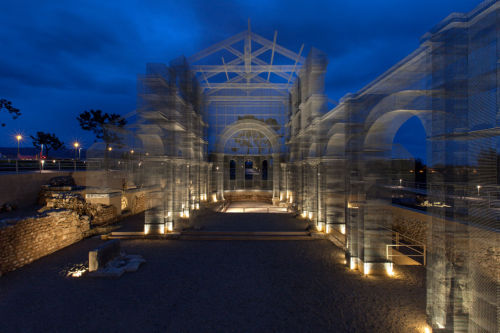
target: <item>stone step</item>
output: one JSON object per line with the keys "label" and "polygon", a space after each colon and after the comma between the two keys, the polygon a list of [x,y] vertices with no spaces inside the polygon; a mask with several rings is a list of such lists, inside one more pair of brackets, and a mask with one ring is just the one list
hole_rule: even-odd
{"label": "stone step", "polygon": [[218,235],[198,235],[200,236],[192,235],[180,235],[178,239],[181,240],[209,241],[304,241],[317,240],[309,236],[275,236],[271,235],[263,236],[256,236],[234,235]]}
{"label": "stone step", "polygon": [[184,231],[180,234],[183,236],[185,235],[194,236],[253,236],[310,236],[310,233],[306,231]]}
{"label": "stone step", "polygon": [[160,234],[151,234],[145,235],[143,231],[140,231],[136,232],[113,232],[109,234],[103,235],[100,237],[105,240],[110,239],[165,239],[176,239],[179,237],[180,233],[176,232],[171,232],[167,234],[162,235]]}
{"label": "stone step", "polygon": [[310,233],[305,231],[185,231],[187,232],[182,232],[179,238],[181,240],[212,240],[216,241],[239,240],[259,241],[263,240],[272,241],[295,240],[314,240]]}

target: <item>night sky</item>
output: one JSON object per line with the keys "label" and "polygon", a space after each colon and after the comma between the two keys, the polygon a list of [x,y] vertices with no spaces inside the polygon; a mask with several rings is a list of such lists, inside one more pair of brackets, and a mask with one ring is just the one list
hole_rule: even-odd
{"label": "night sky", "polygon": [[[181,55],[189,56],[204,48],[246,29],[250,17],[253,31],[272,40],[274,30],[278,30],[278,44],[297,52],[303,42],[306,50],[313,46],[326,52],[330,58],[327,77],[327,93],[331,99],[338,100],[347,93],[357,91],[418,47],[420,37],[450,13],[470,11],[478,4],[479,0],[426,0],[290,1],[191,1],[68,1],[1,1],[0,98],[6,98],[22,111],[22,116],[13,122],[2,110],[0,117],[8,126],[0,128],[0,146],[16,146],[14,136],[18,131],[27,136],[38,131],[54,132],[68,145],[77,139],[88,147],[93,143],[93,136],[80,129],[75,117],[81,112],[90,109],[101,109],[105,112],[127,114],[136,108],[136,75],[144,72],[147,62],[167,62]],[[421,126],[415,122],[399,132],[397,139],[414,155],[423,155],[422,141],[414,139],[423,135]],[[31,146],[31,140],[25,140],[23,146]]]}

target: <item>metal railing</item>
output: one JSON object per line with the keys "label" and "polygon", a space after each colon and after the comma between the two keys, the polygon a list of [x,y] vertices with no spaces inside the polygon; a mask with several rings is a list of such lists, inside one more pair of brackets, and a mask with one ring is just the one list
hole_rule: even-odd
{"label": "metal railing", "polygon": [[20,173],[33,172],[56,171],[82,171],[87,169],[87,165],[86,161],[65,159],[61,160],[28,160],[8,159],[6,160],[0,160],[0,173]]}
{"label": "metal railing", "polygon": [[[398,232],[393,231],[393,235],[392,240],[393,244],[386,244],[386,254],[387,260],[392,261],[392,257],[410,257],[421,258],[421,264],[426,267],[426,245],[412,238]],[[389,249],[394,249],[400,254],[395,254]]]}

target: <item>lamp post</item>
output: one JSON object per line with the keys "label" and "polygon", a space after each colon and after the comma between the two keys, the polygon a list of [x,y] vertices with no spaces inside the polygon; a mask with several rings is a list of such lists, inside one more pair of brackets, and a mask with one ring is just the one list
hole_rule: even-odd
{"label": "lamp post", "polygon": [[74,145],[75,151],[75,159],[76,161],[78,146],[79,148],[79,144],[78,142],[74,142],[73,147]]}
{"label": "lamp post", "polygon": [[19,160],[20,152],[20,141],[22,140],[22,136],[18,134],[17,136],[16,134],[17,144],[17,157]]}

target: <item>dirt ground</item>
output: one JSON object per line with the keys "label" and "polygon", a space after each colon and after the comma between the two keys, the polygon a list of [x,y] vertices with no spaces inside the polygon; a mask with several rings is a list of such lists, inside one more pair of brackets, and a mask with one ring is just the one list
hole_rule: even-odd
{"label": "dirt ground", "polygon": [[[221,241],[133,240],[122,241],[122,247],[128,254],[141,254],[147,261],[136,273],[127,273],[118,279],[101,279],[84,276],[79,279],[64,276],[69,267],[85,262],[89,251],[103,242],[92,237],[46,257],[0,278],[0,332],[422,332],[425,321],[425,295],[424,270],[420,267],[395,267],[396,277],[365,277],[345,267],[343,252],[326,240],[302,241]],[[205,230],[305,230],[306,224],[285,214],[214,214],[204,221]],[[137,218],[131,218],[129,223],[137,223]]]}

